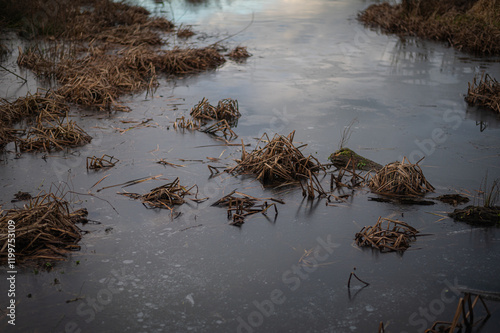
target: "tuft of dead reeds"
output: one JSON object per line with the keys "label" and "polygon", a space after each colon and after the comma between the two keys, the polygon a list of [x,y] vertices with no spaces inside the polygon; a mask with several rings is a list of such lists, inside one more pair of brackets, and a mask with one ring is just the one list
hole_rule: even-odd
{"label": "tuft of dead reeds", "polygon": [[74,224],[80,222],[86,222],[87,213],[86,209],[81,209],[70,213],[68,202],[56,196],[55,194],[50,193],[48,194],[41,194],[31,199],[29,203],[22,208],[12,209],[0,212],[0,263],[6,263],[8,256],[8,228],[10,219],[15,222],[15,253],[17,262],[21,262],[42,260],[47,261],[63,260],[67,253],[81,249],[77,244],[81,237],[81,230]]}
{"label": "tuft of dead reeds", "polygon": [[[153,189],[149,192],[143,195],[135,193],[118,193],[132,198],[141,200],[141,201],[146,208],[162,208],[171,210],[172,212],[175,205],[181,205],[185,203],[185,197],[188,195],[192,195],[191,190],[198,187],[194,185],[189,188],[187,188],[181,185],[178,177],[175,180],[171,182]],[[196,198],[191,200],[196,201],[200,201]],[[195,196],[196,197],[197,193],[196,191]]]}
{"label": "tuft of dead reeds", "polygon": [[[281,185],[296,184],[303,180],[308,180],[313,178],[313,174],[322,169],[322,167],[316,158],[310,155],[305,157],[300,150],[304,145],[296,147],[293,142],[295,131],[286,136],[275,134],[271,141],[265,133],[259,140],[255,149],[251,153],[246,152],[244,145],[242,143],[242,155],[240,160],[237,160],[237,165],[227,170],[229,173],[248,173],[255,174],[262,183],[271,185],[278,183]],[[267,142],[264,147],[259,147],[262,142]]]}
{"label": "tuft of dead reeds", "polygon": [[405,156],[401,162],[395,162],[387,164],[372,177],[369,183],[370,189],[374,192],[387,195],[416,196],[420,196],[428,192],[433,192],[434,188],[425,178],[422,171],[417,162],[416,164],[410,163]]}
{"label": "tuft of dead reeds", "polygon": [[[282,200],[271,198],[257,198],[234,190],[211,205],[214,206],[221,206],[227,208],[228,219],[231,219],[230,225],[241,226],[245,221],[246,217],[259,213],[266,215],[269,208],[274,207],[276,217],[278,214],[276,203],[285,204]],[[267,200],[275,201],[274,203],[268,204]],[[263,201],[263,203],[258,203]]]}
{"label": "tuft of dead reeds", "polygon": [[84,145],[88,143],[92,140],[92,137],[90,136],[73,121],[71,120],[58,119],[53,122],[46,122],[38,121],[37,125],[28,129],[28,132],[26,138],[18,138],[16,142],[17,146],[21,151],[25,152],[42,151],[61,150],[65,147],[75,147]]}
{"label": "tuft of dead reeds", "polygon": [[247,51],[247,47],[239,46],[238,46],[236,47],[228,53],[228,57],[234,60],[238,61],[242,61],[246,59],[252,55]]}
{"label": "tuft of dead reeds", "polygon": [[64,102],[64,98],[53,91],[49,90],[44,93],[41,91],[37,91],[34,95],[28,92],[25,97],[21,97],[12,102],[2,98],[0,98],[0,122],[2,122],[6,125],[11,125],[23,119],[30,117],[35,117],[41,114],[52,116],[64,116],[69,110],[69,106]]}
{"label": "tuft of dead reeds", "polygon": [[195,34],[190,25],[185,27],[181,24],[177,30],[177,36],[180,38],[188,38],[194,35]]}
{"label": "tuft of dead reeds", "polygon": [[208,46],[210,47],[198,48],[192,48],[184,49],[176,48],[159,53],[154,59],[154,63],[158,71],[168,74],[173,75],[193,73],[214,69],[223,64],[226,60],[214,47]]}
{"label": "tuft of dead reeds", "polygon": [[496,112],[500,113],[500,84],[497,80],[493,78],[488,74],[483,73],[478,83],[477,81],[477,77],[474,78],[472,84],[470,81],[468,84],[468,90],[467,94],[465,98],[466,102],[471,105],[476,105],[484,107],[491,109]]}
{"label": "tuft of dead reeds", "polygon": [[191,109],[190,114],[193,118],[208,120],[226,120],[232,124],[239,118],[241,117],[241,113],[239,111],[238,101],[230,98],[223,99],[219,101],[216,107],[212,106],[205,97]]}
{"label": "tuft of dead reeds", "polygon": [[[355,236],[355,241],[357,245],[362,247],[366,246],[375,248],[383,252],[390,252],[394,251],[403,252],[410,246],[410,243],[416,239],[417,230],[404,222],[380,217],[374,226],[364,227]],[[384,221],[386,224],[384,227]]]}

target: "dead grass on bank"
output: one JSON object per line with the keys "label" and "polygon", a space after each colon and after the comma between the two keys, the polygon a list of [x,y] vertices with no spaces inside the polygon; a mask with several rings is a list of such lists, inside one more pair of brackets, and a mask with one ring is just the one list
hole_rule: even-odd
{"label": "dead grass on bank", "polygon": [[6,264],[8,256],[8,220],[15,221],[15,256],[17,263],[36,260],[53,261],[63,260],[66,254],[81,248],[77,244],[82,236],[81,230],[74,223],[86,222],[87,210],[83,209],[71,212],[67,201],[54,195],[53,193],[39,195],[33,198],[24,207],[0,211],[0,263]]}
{"label": "dead grass on bank", "polygon": [[[355,234],[355,241],[357,245],[362,247],[367,246],[380,250],[382,252],[390,252],[394,251],[403,252],[410,246],[410,243],[416,239],[417,230],[404,222],[401,221],[384,218],[379,217],[377,223],[373,226],[363,227],[360,232]],[[385,222],[387,226],[383,226]]]}
{"label": "dead grass on bank", "polygon": [[500,113],[500,83],[489,75],[483,73],[478,83],[476,76],[473,81],[468,83],[468,90],[467,94],[465,98],[466,102],[471,105],[476,105],[484,107],[491,109],[496,112]]}
{"label": "dead grass on bank", "polygon": [[451,0],[447,1],[433,0],[407,0],[400,4],[391,5],[386,2],[372,5],[359,15],[359,19],[366,24],[377,27],[388,33],[394,33],[402,35],[412,35],[428,39],[446,42],[457,49],[485,55],[491,55],[500,54],[500,0],[483,0],[469,1]]}
{"label": "dead grass on bank", "polygon": [[434,187],[427,181],[418,163],[414,164],[410,163],[405,157],[401,162],[395,162],[387,164],[370,179],[369,186],[372,191],[376,193],[388,195],[411,196],[420,196],[426,193],[434,191]]}
{"label": "dead grass on bank", "polygon": [[[293,142],[295,131],[286,136],[276,134],[271,140],[265,133],[260,139],[255,149],[251,152],[247,152],[244,145],[242,143],[242,154],[241,159],[237,160],[237,165],[227,170],[227,172],[240,174],[247,173],[256,175],[257,179],[266,185],[279,185],[283,186],[293,184],[298,184],[302,180],[312,180],[317,172],[324,169],[317,159],[310,155],[305,157],[300,150],[304,145],[296,147]],[[266,142],[265,147],[260,147],[260,144]]]}

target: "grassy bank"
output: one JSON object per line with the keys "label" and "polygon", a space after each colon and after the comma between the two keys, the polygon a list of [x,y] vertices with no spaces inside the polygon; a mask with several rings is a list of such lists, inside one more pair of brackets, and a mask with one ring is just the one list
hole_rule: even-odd
{"label": "grassy bank", "polygon": [[494,0],[404,0],[401,4],[391,5],[387,3],[376,4],[372,5],[359,15],[359,19],[366,24],[375,27],[380,27],[384,32],[398,34],[404,36],[417,36],[427,39],[445,42],[457,49],[483,55],[500,55],[500,0]]}

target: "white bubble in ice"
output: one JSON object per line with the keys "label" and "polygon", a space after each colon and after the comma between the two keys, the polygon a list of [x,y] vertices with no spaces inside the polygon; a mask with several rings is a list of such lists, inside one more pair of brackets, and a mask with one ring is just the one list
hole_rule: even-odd
{"label": "white bubble in ice", "polygon": [[123,264],[132,264],[134,261],[135,260],[123,260]]}

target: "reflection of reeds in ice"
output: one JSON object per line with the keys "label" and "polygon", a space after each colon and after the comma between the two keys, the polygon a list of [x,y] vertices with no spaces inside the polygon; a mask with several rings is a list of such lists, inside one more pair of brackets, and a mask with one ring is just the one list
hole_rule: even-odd
{"label": "reflection of reeds in ice", "polygon": [[405,157],[401,162],[394,162],[386,165],[373,176],[369,182],[369,186],[372,191],[377,193],[389,195],[418,196],[422,195],[428,192],[433,192],[434,188],[425,178],[421,169],[417,163],[415,164],[410,163]]}
{"label": "reflection of reeds in ice", "polygon": [[470,81],[468,85],[468,90],[467,94],[465,98],[466,102],[472,105],[476,105],[481,106],[492,109],[496,112],[500,113],[500,83],[489,75],[483,73],[478,83],[476,76],[471,84]]}
{"label": "reflection of reeds in ice", "polygon": [[16,259],[21,262],[41,260],[62,260],[66,254],[80,248],[77,244],[81,237],[81,231],[74,223],[86,222],[87,209],[80,209],[70,213],[68,202],[52,193],[48,194],[41,194],[31,199],[28,204],[21,208],[12,209],[4,211],[0,211],[0,244],[4,244],[0,250],[0,262],[6,262],[8,254],[7,244],[8,232],[8,221],[12,219],[15,223],[15,239]]}
{"label": "reflection of reeds in ice", "polygon": [[[356,233],[355,238],[356,244],[359,246],[366,246],[378,249],[382,252],[401,251],[405,251],[410,245],[411,241],[416,239],[417,230],[404,222],[396,220],[392,220],[387,218],[382,218],[380,216],[375,226],[363,227],[360,232]],[[384,222],[387,222],[386,226],[382,226]]]}

